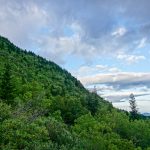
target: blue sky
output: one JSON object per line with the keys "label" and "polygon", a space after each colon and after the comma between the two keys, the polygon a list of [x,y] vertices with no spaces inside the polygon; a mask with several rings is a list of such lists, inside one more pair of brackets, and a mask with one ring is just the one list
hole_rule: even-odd
{"label": "blue sky", "polygon": [[[150,72],[149,68],[150,60],[150,23],[149,19],[150,13],[149,9],[150,7],[150,1],[146,0],[133,0],[135,1],[128,0],[124,1],[124,0],[77,0],[44,0],[46,1],[38,0],[0,0],[0,35],[7,37],[18,46],[24,49],[30,50],[46,58],[55,62],[72,73],[76,77],[88,88],[92,88],[96,84],[99,94],[114,102],[118,101],[123,98],[127,98],[132,91],[138,99],[141,97],[146,99],[150,98]],[[146,102],[150,107],[150,100]]]}

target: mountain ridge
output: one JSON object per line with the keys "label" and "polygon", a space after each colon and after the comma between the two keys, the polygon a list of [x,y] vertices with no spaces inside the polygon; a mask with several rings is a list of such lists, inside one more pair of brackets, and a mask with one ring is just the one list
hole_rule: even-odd
{"label": "mountain ridge", "polygon": [[32,52],[28,52],[21,49],[16,46],[7,39],[0,36],[0,134],[0,149],[5,150],[11,149],[36,150],[46,150],[50,149],[55,150],[85,150],[83,149],[92,150],[139,150],[143,149],[148,150],[150,147],[149,140],[150,142],[150,121],[146,118],[137,118],[133,119],[130,113],[113,108],[112,104],[106,101],[95,93],[91,93],[74,77],[67,71],[63,69],[56,64],[41,57],[36,55]]}

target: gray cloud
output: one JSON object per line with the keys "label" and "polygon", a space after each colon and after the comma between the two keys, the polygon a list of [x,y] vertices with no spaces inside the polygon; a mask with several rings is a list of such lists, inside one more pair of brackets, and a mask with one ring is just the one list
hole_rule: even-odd
{"label": "gray cloud", "polygon": [[38,33],[40,30],[40,29],[44,27],[46,23],[46,14],[45,10],[40,8],[37,4],[33,2],[28,0],[27,1],[11,0],[13,1],[5,0],[0,0],[0,34],[7,37],[19,46],[26,48],[31,47],[27,45],[32,45],[32,37],[37,36],[38,39]]}
{"label": "gray cloud", "polygon": [[144,97],[148,97],[150,94],[150,73],[136,72],[124,72],[119,69],[115,67],[110,67],[101,65],[98,65],[94,66],[83,66],[79,68],[76,72],[73,72],[73,74],[77,75],[78,79],[86,86],[89,91],[93,91],[93,89],[96,85],[96,89],[98,93],[99,94],[103,97],[112,102],[120,102],[120,100],[129,100],[129,95],[133,92],[136,97],[137,98],[142,96]]}
{"label": "gray cloud", "polygon": [[110,85],[114,87],[119,89],[132,87],[132,88],[136,86],[142,86],[147,85],[145,86],[150,87],[150,73],[143,73],[127,72],[120,72],[118,73],[113,73],[97,74],[92,76],[88,76],[79,78],[83,84],[87,86],[97,84],[103,84]]}
{"label": "gray cloud", "polygon": [[[150,25],[149,19],[150,11],[149,13],[150,2],[146,0],[140,1],[142,0],[129,1],[131,0],[104,0],[106,1],[98,0],[75,0],[61,0],[63,1],[55,0],[47,0],[43,2],[42,0],[36,0],[38,1],[30,0],[23,1],[15,0],[0,0],[0,33],[5,36],[9,38],[18,45],[24,48],[28,48],[35,51],[43,56],[53,60],[60,64],[65,62],[65,57],[69,54],[79,56],[86,60],[90,60],[94,57],[96,58],[103,54],[106,55],[112,55],[116,57],[120,51],[131,54],[135,51],[143,38],[146,38],[145,45],[150,41],[149,39]],[[68,26],[76,36],[72,37],[65,37],[68,36],[64,34],[64,29]],[[72,28],[73,24],[77,26],[78,30],[76,28]],[[111,36],[115,31],[117,36]],[[38,51],[34,50],[36,47]],[[123,29],[125,30],[118,30]]]}

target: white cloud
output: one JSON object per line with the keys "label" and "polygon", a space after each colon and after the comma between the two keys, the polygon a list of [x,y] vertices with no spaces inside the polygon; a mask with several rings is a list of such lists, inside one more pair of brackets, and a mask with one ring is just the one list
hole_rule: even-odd
{"label": "white cloud", "polygon": [[40,49],[36,52],[40,55],[48,59],[50,59],[54,61],[59,64],[61,64],[65,63],[65,58],[70,55],[74,55],[82,57],[87,61],[90,61],[94,56],[95,58],[95,51],[96,51],[95,47],[90,45],[90,44],[82,42],[82,40],[80,36],[80,34],[76,33],[75,29],[74,32],[73,36],[62,36],[58,37],[44,36],[40,36],[40,40],[35,39],[36,42],[39,48]]}
{"label": "white cloud", "polygon": [[112,33],[111,35],[113,36],[120,37],[125,35],[127,31],[128,30],[124,27],[121,27],[119,28],[113,32]]}
{"label": "white cloud", "polygon": [[0,0],[1,5],[0,6],[0,34],[7,37],[12,41],[17,44],[17,45],[25,48],[28,44],[31,45],[31,40],[30,42],[32,36],[38,36],[37,32],[42,28],[46,26],[45,25],[47,20],[47,12],[43,9],[38,6],[38,4],[32,2],[26,1],[27,2],[19,1],[11,1],[5,0],[7,1]]}
{"label": "white cloud", "polygon": [[123,54],[119,54],[117,55],[117,59],[124,61],[125,61],[129,64],[136,63],[142,60],[145,60],[146,59],[145,56],[131,55],[126,54],[122,53]]}
{"label": "white cloud", "polygon": [[146,84],[144,85],[150,86],[150,73],[144,73],[128,72],[121,72],[117,73],[102,73],[89,76],[79,77],[81,78],[79,78],[82,83],[87,86],[97,84],[106,84],[116,86],[121,86],[125,88],[127,86],[132,86],[134,87],[136,85],[141,85]]}
{"label": "white cloud", "polygon": [[120,72],[120,69],[116,68],[117,67],[113,67],[107,70],[110,72],[114,72],[112,73]]}
{"label": "white cloud", "polygon": [[108,72],[113,73],[111,72],[116,73],[121,71],[121,70],[115,67],[109,67],[106,65],[97,65],[93,66],[81,66],[78,70],[74,71],[72,71],[72,75],[73,74],[78,77],[80,78],[81,77],[92,75],[100,73],[104,73]]}
{"label": "white cloud", "polygon": [[148,38],[142,38],[139,42],[138,46],[137,47],[137,48],[141,48],[145,47],[147,39]]}

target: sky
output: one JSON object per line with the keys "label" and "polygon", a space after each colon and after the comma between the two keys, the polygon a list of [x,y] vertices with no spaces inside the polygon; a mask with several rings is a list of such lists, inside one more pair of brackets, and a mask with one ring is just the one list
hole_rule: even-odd
{"label": "sky", "polygon": [[26,49],[35,52],[35,53],[55,62],[70,72],[83,83],[84,86],[90,90],[91,90],[95,85],[99,94],[115,104],[119,102],[119,108],[121,104],[120,99],[128,100],[130,93],[133,93],[139,102],[141,112],[150,112],[150,72],[149,68],[150,60],[150,18],[149,20],[150,12],[149,10],[150,6],[150,1],[148,0],[98,0],[20,0],[0,0],[0,35],[7,37],[9,39],[15,44],[23,49]]}

